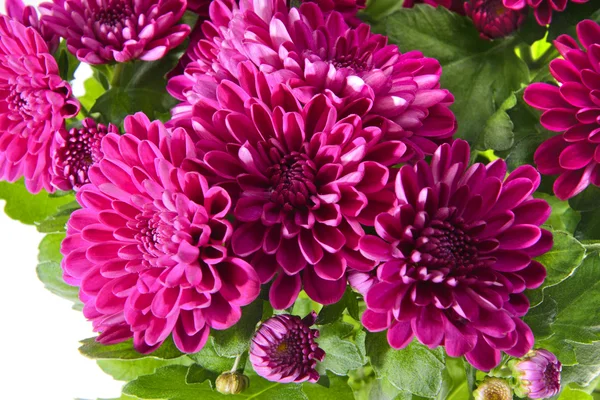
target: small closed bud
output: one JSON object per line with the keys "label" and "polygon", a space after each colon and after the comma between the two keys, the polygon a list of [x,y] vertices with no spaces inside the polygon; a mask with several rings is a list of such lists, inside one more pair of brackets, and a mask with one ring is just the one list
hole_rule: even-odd
{"label": "small closed bud", "polygon": [[216,387],[217,391],[223,394],[238,394],[242,392],[249,387],[249,378],[241,373],[237,372],[223,372],[216,380]]}
{"label": "small closed bud", "polygon": [[475,400],[513,400],[513,393],[511,388],[507,381],[503,379],[492,377],[486,377],[473,393]]}
{"label": "small closed bud", "polygon": [[528,397],[532,399],[539,399],[551,397],[557,394],[560,390],[560,383],[562,366],[554,354],[547,350],[543,349],[536,349],[529,352],[526,356],[519,360],[513,360],[509,364],[517,384],[515,388],[515,393],[520,397]]}

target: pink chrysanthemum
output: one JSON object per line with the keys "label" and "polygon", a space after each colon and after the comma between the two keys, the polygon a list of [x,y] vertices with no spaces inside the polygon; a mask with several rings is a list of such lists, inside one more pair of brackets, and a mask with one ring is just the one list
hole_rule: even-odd
{"label": "pink chrysanthemum", "polygon": [[182,352],[193,353],[203,348],[211,329],[225,329],[235,324],[241,316],[241,306],[247,305],[258,296],[260,283],[256,274],[249,264],[231,255],[227,247],[233,230],[226,217],[231,207],[231,199],[224,189],[216,187],[210,188],[202,175],[196,172],[185,172],[179,167],[186,157],[194,155],[193,145],[185,132],[179,128],[170,134],[159,121],[151,123],[142,113],[125,119],[125,136],[108,133],[102,141],[103,159],[89,169],[90,184],[84,185],[77,193],[77,199],[82,208],[73,213],[68,223],[67,236],[62,245],[64,277],[67,283],[80,286],[80,297],[84,304],[84,315],[93,322],[94,330],[101,333],[97,340],[103,343],[116,343],[133,336],[135,348],[144,354],[153,351],[172,333],[175,344]]}
{"label": "pink chrysanthemum", "polygon": [[187,0],[187,9],[196,13],[203,17],[208,17],[209,7],[212,0]]}
{"label": "pink chrysanthemum", "polygon": [[75,116],[79,110],[79,103],[71,97],[71,89],[68,83],[60,78],[57,64],[40,34],[32,27],[27,28],[19,22],[0,15],[0,179],[13,182],[24,176],[26,186],[30,192],[37,193],[42,189],[55,191],[51,184],[51,156],[54,144],[53,138],[56,131],[63,129],[65,119]]}
{"label": "pink chrysanthemum", "polygon": [[78,189],[85,184],[89,183],[88,172],[89,167],[102,159],[101,141],[104,136],[110,132],[119,134],[119,129],[114,125],[110,123],[108,127],[102,124],[98,124],[91,118],[87,118],[82,121],[82,126],[79,128],[73,128],[68,131],[64,129],[56,133],[56,149],[53,158],[53,173],[52,184],[57,188],[64,191]]}
{"label": "pink chrysanthemum", "polygon": [[515,390],[516,394],[522,397],[527,397],[531,399],[543,399],[553,397],[560,391],[561,383],[561,375],[562,365],[554,354],[544,349],[537,349],[529,352],[523,359],[515,361],[511,361],[510,365],[512,372],[517,384]]}
{"label": "pink chrysanthemum", "polygon": [[238,223],[232,239],[233,252],[242,257],[248,257],[264,284],[275,278],[270,290],[270,301],[275,308],[284,309],[292,305],[302,287],[313,300],[326,305],[337,301],[344,295],[347,268],[365,271],[371,270],[375,264],[361,256],[358,250],[358,240],[364,233],[361,224],[372,226],[374,216],[391,208],[394,200],[393,191],[387,189],[390,173],[388,168],[402,158],[407,147],[400,141],[382,140],[382,130],[376,127],[363,127],[359,116],[351,115],[339,120],[337,111],[324,94],[317,96],[303,107],[295,98],[288,86],[281,84],[270,90],[263,74],[255,71],[251,62],[240,65],[239,77],[243,87],[226,80],[217,85],[207,77],[203,82],[207,98],[196,105],[194,122],[204,165],[221,185],[229,190],[236,200],[234,214]]}
{"label": "pink chrysanthemum", "polygon": [[[552,20],[552,12],[563,12],[566,8],[569,0],[503,0],[505,7],[515,10],[520,10],[527,7],[533,8],[535,17],[539,25],[544,26],[550,24]],[[582,4],[587,2],[590,0],[570,0],[574,3]]]}
{"label": "pink chrysanthemum", "polygon": [[600,26],[589,19],[579,23],[577,27],[578,36],[583,46],[583,51],[574,39],[566,35],[560,36],[554,43],[564,59],[554,59],[550,64],[550,71],[556,80],[560,83],[560,87],[545,83],[535,83],[528,86],[524,94],[524,100],[531,106],[544,111],[539,122],[549,131],[564,132],[549,139],[538,148],[533,157],[541,174],[560,175],[554,184],[554,192],[558,198],[565,200],[578,194],[590,184],[600,186],[600,70],[599,62],[600,52]]}
{"label": "pink chrysanthemum", "polygon": [[376,236],[366,236],[360,239],[360,249],[366,257],[382,262],[377,271],[377,282],[369,289],[365,298],[367,307],[362,319],[366,328],[372,331],[386,330],[390,346],[400,349],[409,344],[414,336],[422,343],[432,348],[442,345],[450,357],[466,356],[467,360],[480,370],[488,370],[498,365],[501,359],[501,350],[515,357],[523,356],[530,350],[534,339],[530,328],[520,319],[529,309],[529,301],[523,292],[527,288],[536,288],[543,282],[546,272],[542,264],[531,259],[548,251],[552,246],[552,233],[538,227],[550,216],[551,209],[545,201],[532,198],[532,194],[539,185],[540,177],[536,170],[528,165],[518,168],[506,178],[506,165],[502,158],[486,166],[479,164],[468,167],[470,152],[467,142],[458,139],[453,145],[443,144],[435,153],[430,164],[424,161],[402,167],[397,175],[395,187],[398,204],[391,212],[378,215],[375,221]]}
{"label": "pink chrysanthemum", "polygon": [[54,0],[54,3],[44,3],[39,6],[43,15],[42,24],[58,35],[66,39],[69,51],[76,55],[79,60],[91,64],[102,64],[116,61],[122,63],[136,59],[151,61],[162,58],[167,52],[181,44],[190,32],[189,26],[179,23],[187,5],[186,0],[160,0],[156,1],[140,0]]}
{"label": "pink chrysanthemum", "polygon": [[211,6],[211,22],[206,22],[203,29],[206,39],[199,41],[195,50],[196,60],[187,66],[185,74],[171,79],[168,86],[169,92],[183,103],[173,111],[176,124],[189,124],[191,106],[203,97],[202,75],[206,73],[215,76],[218,80],[227,79],[239,82],[238,66],[241,62],[250,60],[265,73],[270,84],[285,83],[291,87],[294,97],[305,105],[317,94],[325,94],[336,108],[340,117],[352,114],[361,116],[365,125],[382,127],[388,139],[403,141],[410,148],[405,155],[407,159],[418,159],[432,153],[439,143],[450,141],[456,126],[455,118],[448,107],[453,101],[452,94],[438,87],[442,68],[437,60],[423,57],[419,52],[400,53],[397,46],[388,45],[385,36],[371,34],[369,25],[361,24],[355,29],[348,27],[340,13],[333,11],[325,16],[315,3],[303,3],[300,8],[287,8],[284,0],[271,0],[254,4],[249,0],[242,0],[239,7],[228,0],[215,0]]}
{"label": "pink chrysanthemum", "polygon": [[465,1],[463,0],[405,0],[402,7],[408,8],[412,8],[415,4],[419,4],[421,3],[430,5],[434,7],[443,7],[462,15],[465,15],[464,5]]}
{"label": "pink chrysanthemum", "polygon": [[38,31],[47,43],[50,53],[53,53],[58,47],[60,38],[49,30],[49,29],[40,23],[37,10],[32,6],[25,6],[22,0],[6,0],[6,12],[9,17],[20,22],[27,27],[31,27]]}
{"label": "pink chrysanthemum", "polygon": [[292,382],[299,383],[307,381],[314,383],[318,381],[320,376],[315,368],[318,361],[324,361],[325,353],[314,340],[319,337],[319,330],[309,328],[315,323],[317,316],[314,310],[304,318],[287,314],[278,315],[269,319],[262,324],[252,340],[249,352],[249,358],[256,373],[268,380],[283,383],[288,383]]}
{"label": "pink chrysanthemum", "polygon": [[487,39],[493,39],[502,38],[509,35],[518,29],[524,23],[527,13],[527,9],[517,10],[512,10],[504,7],[502,0],[474,0],[465,4],[465,10],[467,15],[472,19],[474,24],[479,31],[482,38]]}
{"label": "pink chrysanthemum", "polygon": [[360,9],[364,9],[366,6],[366,0],[303,0],[303,2],[312,2],[318,4],[319,6],[325,13],[333,11],[339,12],[343,15],[345,20],[348,25],[355,27],[361,24],[361,20],[357,17],[357,13]]}

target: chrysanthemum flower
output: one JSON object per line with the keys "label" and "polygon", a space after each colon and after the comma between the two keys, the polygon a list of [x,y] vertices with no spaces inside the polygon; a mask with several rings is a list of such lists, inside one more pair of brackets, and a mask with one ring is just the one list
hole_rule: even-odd
{"label": "chrysanthemum flower", "polygon": [[57,63],[51,55],[44,40],[37,31],[5,16],[0,16],[0,179],[13,182],[24,176],[27,189],[34,194],[43,189],[55,191],[51,184],[51,157],[55,132],[64,128],[65,119],[75,116],[79,110],[79,103],[72,98],[70,85],[60,78]]}
{"label": "chrysanthemum flower", "polygon": [[317,314],[313,311],[303,319],[299,317],[287,314],[278,315],[269,319],[262,324],[252,340],[249,353],[249,358],[257,374],[271,381],[283,383],[317,382],[320,376],[315,367],[318,361],[323,361],[325,353],[314,340],[320,335],[318,330],[309,328],[315,323]]}
{"label": "chrysanthemum flower", "polygon": [[574,39],[566,35],[560,36],[554,43],[564,59],[555,59],[550,64],[550,71],[556,80],[560,83],[560,87],[545,83],[535,83],[528,86],[524,94],[524,100],[531,106],[544,111],[540,122],[548,130],[562,133],[549,139],[538,148],[533,157],[541,174],[560,175],[554,184],[554,192],[558,198],[565,200],[578,194],[590,184],[600,186],[600,100],[600,70],[598,62],[600,43],[600,25],[590,20],[586,20],[578,23],[577,30],[583,50]]}
{"label": "chrysanthemum flower", "polygon": [[84,304],[84,315],[93,322],[94,330],[101,333],[97,340],[103,343],[116,343],[133,336],[135,348],[144,354],[153,351],[172,333],[175,344],[183,352],[191,353],[199,351],[204,345],[211,329],[226,329],[235,324],[241,316],[241,306],[247,305],[257,297],[260,284],[255,272],[249,264],[231,254],[228,248],[233,229],[226,217],[231,207],[231,199],[224,189],[216,187],[210,188],[202,175],[196,172],[185,172],[179,167],[186,157],[194,155],[193,144],[182,129],[168,132],[160,122],[150,122],[144,114],[137,114],[125,120],[125,135],[107,134],[102,141],[103,159],[88,169],[90,182],[77,191],[77,199],[82,208],[73,213],[68,223],[67,236],[62,245],[64,278],[67,283],[80,287],[80,297]]}
{"label": "chrysanthemum flower", "polygon": [[41,3],[40,8],[43,15],[42,24],[58,35],[66,39],[68,48],[80,61],[92,64],[103,64],[115,61],[122,63],[136,59],[151,61],[162,58],[167,52],[182,43],[191,30],[188,25],[178,23],[187,6],[186,0],[160,0],[156,1],[134,0],[54,0],[54,3]]}
{"label": "chrysanthemum flower", "polygon": [[219,184],[228,189],[236,202],[234,214],[239,223],[232,237],[232,249],[238,256],[250,258],[263,283],[276,278],[270,289],[270,301],[276,309],[283,309],[292,305],[302,287],[313,300],[326,305],[337,301],[344,295],[347,268],[365,271],[371,270],[375,264],[361,256],[358,250],[358,240],[364,233],[361,224],[372,226],[375,215],[390,209],[394,201],[393,191],[387,188],[390,175],[388,168],[403,157],[406,147],[400,140],[382,140],[382,130],[376,127],[363,127],[359,116],[352,115],[339,119],[337,110],[324,95],[317,96],[303,107],[286,85],[280,84],[271,91],[263,74],[256,71],[251,62],[240,65],[239,75],[243,88],[225,80],[218,85],[207,78],[204,82],[206,98],[194,108],[194,123],[204,163]]}
{"label": "chrysanthemum flower", "polygon": [[405,0],[402,7],[408,8],[412,8],[416,4],[426,4],[430,5],[434,7],[443,7],[448,9],[456,13],[463,15],[465,14],[464,6],[465,0]]}
{"label": "chrysanthemum flower", "polygon": [[472,19],[474,24],[479,31],[482,38],[487,39],[492,39],[501,38],[509,35],[518,29],[526,19],[527,9],[517,10],[512,10],[504,7],[502,0],[472,0],[474,1],[465,3],[465,10],[467,15]]}
{"label": "chrysanthemum flower", "polygon": [[173,96],[185,102],[174,110],[175,121],[185,124],[189,121],[191,108],[203,95],[202,75],[206,73],[215,76],[218,80],[227,79],[239,82],[238,65],[248,59],[263,71],[271,85],[282,82],[288,84],[293,90],[294,97],[305,105],[317,94],[325,94],[338,111],[339,117],[355,114],[362,118],[365,126],[381,126],[387,137],[394,140],[401,140],[408,146],[407,159],[418,159],[433,152],[439,143],[450,141],[456,126],[455,118],[448,107],[453,101],[452,95],[438,86],[442,68],[437,60],[423,57],[419,52],[400,53],[396,45],[388,45],[385,36],[371,34],[369,25],[361,24],[354,30],[348,26],[339,12],[333,11],[324,15],[316,3],[303,3],[300,8],[287,8],[284,0],[261,2],[259,7],[249,0],[241,0],[239,8],[233,1],[215,0],[211,6],[211,21],[202,26],[206,39],[198,41],[195,52],[197,59],[186,68],[185,74],[171,79],[167,88]]}
{"label": "chrysanthemum flower", "polygon": [[6,5],[6,14],[13,19],[21,22],[24,26],[33,28],[38,31],[47,43],[50,53],[53,53],[57,48],[59,44],[59,37],[53,33],[46,27],[41,24],[40,21],[37,10],[32,6],[25,6],[22,0],[6,0],[5,7]]}
{"label": "chrysanthemum flower", "polygon": [[378,282],[370,288],[365,298],[368,310],[363,315],[363,324],[371,331],[387,330],[388,341],[392,347],[399,349],[409,344],[414,336],[422,343],[431,348],[443,345],[451,358],[465,355],[469,362],[479,369],[488,370],[498,365],[502,351],[518,358],[530,350],[534,339],[530,328],[520,319],[529,309],[529,301],[523,292],[527,288],[537,288],[546,276],[545,267],[533,259],[552,248],[552,233],[538,227],[550,216],[551,209],[545,201],[532,198],[532,194],[539,185],[540,176],[533,167],[526,165],[518,168],[506,178],[506,165],[502,158],[486,166],[479,164],[468,167],[470,152],[467,142],[458,139],[453,145],[443,144],[435,153],[430,164],[420,160],[414,167],[407,165],[401,168],[396,178],[395,188],[398,204],[390,213],[382,213],[375,218],[375,229],[378,235],[362,237],[358,246],[365,256],[382,262],[377,271]]}
{"label": "chrysanthemum flower", "polygon": [[554,354],[544,349],[537,349],[529,352],[523,359],[510,362],[510,366],[517,383],[515,393],[521,397],[527,397],[533,399],[540,399],[549,398],[557,394],[560,390],[561,372],[562,366]]}
{"label": "chrysanthemum flower", "polygon": [[209,8],[210,5],[212,0],[187,0],[187,9],[196,13],[200,15],[201,16],[208,16]]}
{"label": "chrysanthemum flower", "polygon": [[118,128],[114,125],[110,123],[108,127],[102,124],[98,124],[91,118],[87,118],[82,121],[82,126],[72,128],[68,131],[64,129],[56,133],[56,149],[53,158],[53,173],[52,184],[57,188],[65,191],[74,189],[78,189],[85,184],[89,183],[88,172],[89,167],[102,159],[101,141],[104,136],[110,132],[119,134]]}
{"label": "chrysanthemum flower", "polygon": [[508,382],[504,379],[493,377],[486,377],[479,385],[473,393],[474,400],[513,400],[513,392]]}
{"label": "chrysanthemum flower", "polygon": [[345,20],[348,25],[355,27],[359,25],[361,21],[357,16],[358,10],[366,8],[366,0],[303,0],[303,2],[312,2],[318,4],[321,9],[325,12],[335,11],[339,12],[343,15]]}
{"label": "chrysanthemum flower", "polygon": [[[552,20],[552,16],[553,12],[563,12],[566,8],[569,0],[503,0],[505,7],[515,10],[520,10],[527,7],[533,8],[535,17],[538,24],[544,26],[550,24]],[[582,4],[587,2],[590,0],[571,0],[574,3]]]}

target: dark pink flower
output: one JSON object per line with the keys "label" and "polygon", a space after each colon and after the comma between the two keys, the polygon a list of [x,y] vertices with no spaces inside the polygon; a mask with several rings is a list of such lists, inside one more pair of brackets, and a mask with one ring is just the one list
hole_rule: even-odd
{"label": "dark pink flower", "polygon": [[110,132],[119,134],[119,130],[115,125],[111,124],[107,127],[102,124],[98,124],[91,118],[87,118],[82,121],[82,126],[79,128],[72,128],[68,131],[63,129],[56,133],[56,149],[53,158],[53,173],[52,184],[57,188],[64,191],[78,189],[85,184],[89,183],[88,172],[89,167],[102,159],[103,155],[100,144],[103,137]]}
{"label": "dark pink flower", "polygon": [[211,3],[212,0],[187,0],[187,9],[196,13],[200,15],[200,16],[207,17],[209,12],[209,7]]}
{"label": "dark pink flower", "polygon": [[55,132],[64,128],[65,119],[75,116],[79,110],[79,103],[71,97],[71,89],[68,83],[60,78],[57,63],[49,52],[47,45],[39,33],[31,27],[27,28],[19,22],[0,15],[0,179],[13,182],[24,176],[27,189],[34,194],[43,189],[55,191],[51,184],[51,157],[53,149]]}
{"label": "dark pink flower", "polygon": [[465,2],[465,8],[466,14],[472,19],[474,24],[479,31],[482,38],[487,39],[492,39],[501,38],[509,35],[515,31],[524,23],[527,13],[527,9],[517,10],[512,10],[504,7],[502,0],[474,0],[471,2]]}
{"label": "dark pink flower", "polygon": [[248,257],[264,283],[275,280],[270,289],[270,301],[276,309],[283,309],[292,305],[302,287],[313,300],[325,304],[337,302],[343,295],[346,285],[346,268],[369,271],[375,264],[361,256],[358,250],[358,240],[364,233],[361,224],[372,226],[375,214],[391,209],[394,200],[393,191],[387,189],[391,174],[388,168],[402,158],[407,147],[399,140],[382,140],[382,130],[376,127],[363,127],[360,117],[353,115],[338,119],[338,112],[325,95],[319,95],[302,107],[287,85],[280,84],[270,89],[263,74],[257,72],[251,63],[240,64],[239,74],[242,87],[227,80],[217,84],[208,77],[203,81],[206,98],[195,105],[193,122],[204,167],[209,170],[213,180],[229,190],[235,201],[234,214],[238,223],[232,239],[232,247],[237,256]]}
{"label": "dark pink flower", "polygon": [[230,253],[228,246],[233,229],[226,218],[231,208],[230,196],[221,188],[208,186],[205,178],[197,172],[186,172],[179,167],[186,157],[195,155],[191,140],[181,128],[169,133],[159,121],[150,122],[144,114],[136,114],[125,119],[125,136],[109,133],[102,140],[103,159],[89,168],[89,181],[77,193],[77,201],[83,207],[72,214],[67,227],[67,236],[62,245],[64,277],[67,283],[80,287],[80,297],[84,304],[84,315],[93,322],[94,330],[101,333],[97,340],[103,343],[117,343],[133,336],[135,348],[144,354],[153,351],[172,333],[175,344],[182,352],[193,353],[203,348],[211,329],[227,329],[236,323],[241,315],[241,307],[253,301],[259,293],[259,280],[251,266]]}
{"label": "dark pink flower", "polygon": [[303,2],[312,2],[318,4],[322,11],[326,13],[328,12],[335,11],[339,12],[343,15],[345,20],[348,25],[355,27],[359,25],[361,21],[357,16],[358,10],[366,8],[366,0],[303,0]]}
{"label": "dark pink flower", "polygon": [[517,384],[515,390],[516,394],[522,397],[527,397],[531,399],[541,399],[553,397],[560,391],[561,372],[562,366],[554,354],[544,349],[537,349],[529,352],[523,359],[509,362],[510,367]]}
{"label": "dark pink flower", "polygon": [[54,3],[41,3],[40,8],[43,15],[42,24],[56,34],[66,39],[68,48],[79,60],[91,64],[103,64],[115,61],[122,63],[136,59],[151,61],[162,58],[167,52],[181,44],[190,32],[189,26],[179,23],[187,5],[186,0],[161,0],[155,1],[137,0],[54,0]]}
{"label": "dark pink flower", "polygon": [[[552,12],[563,12],[566,8],[569,0],[503,0],[505,7],[515,10],[520,10],[527,7],[533,8],[535,17],[539,25],[544,26],[550,24],[552,20]],[[590,0],[570,0],[574,3],[582,4],[587,2]]]}
{"label": "dark pink flower", "polygon": [[545,222],[552,211],[547,203],[531,196],[540,183],[540,176],[533,167],[526,165],[515,170],[506,178],[506,163],[501,158],[487,165],[475,164],[469,167],[470,151],[467,142],[458,139],[452,145],[444,144],[435,153],[430,163],[421,160],[414,166],[402,166],[396,178],[395,188],[398,204],[391,212],[378,215],[375,221],[376,236],[364,236],[359,243],[361,252],[367,257],[382,262],[377,271],[378,282],[371,286],[365,298],[367,307],[362,319],[366,328],[372,331],[386,330],[390,346],[399,349],[405,347],[416,336],[419,341],[431,348],[443,346],[450,357],[466,356],[468,361],[480,370],[488,370],[498,365],[501,359],[501,351],[518,358],[530,351],[534,338],[530,328],[519,318],[528,311],[529,302],[523,290],[537,287],[545,280],[545,267],[533,259],[552,248],[552,233],[538,227]]}
{"label": "dark pink flower", "polygon": [[45,40],[49,48],[49,52],[52,53],[58,48],[60,37],[49,31],[49,29],[41,24],[39,19],[37,10],[32,6],[25,6],[22,0],[6,0],[6,12],[9,17],[20,22],[25,26],[34,28]]}
{"label": "dark pink flower", "polygon": [[319,337],[319,330],[309,328],[315,323],[317,314],[313,311],[303,319],[297,316],[286,314],[277,315],[262,323],[251,342],[249,353],[249,359],[256,373],[270,381],[285,383],[317,382],[320,376],[315,368],[318,361],[324,361],[325,353],[314,340]]}
{"label": "dark pink flower", "polygon": [[405,0],[402,7],[411,8],[416,4],[420,4],[421,3],[430,5],[434,7],[443,7],[462,15],[465,15],[464,5],[465,1],[463,0]]}
{"label": "dark pink flower", "polygon": [[316,4],[309,2],[288,10],[284,0],[271,0],[259,3],[262,7],[256,8],[251,0],[241,0],[239,8],[233,1],[217,0],[211,4],[211,21],[202,26],[206,39],[199,41],[194,52],[196,60],[188,65],[183,75],[172,78],[168,86],[169,92],[184,103],[174,109],[175,123],[186,124],[191,115],[191,108],[203,95],[203,74],[210,74],[219,80],[226,79],[239,83],[238,64],[249,60],[264,72],[270,85],[285,83],[291,87],[294,97],[306,105],[316,94],[325,94],[338,111],[340,118],[354,113],[361,117],[365,126],[377,126],[383,129],[387,138],[402,141],[408,146],[407,159],[418,159],[432,153],[439,143],[450,141],[456,127],[455,117],[448,107],[453,101],[452,95],[438,86],[442,68],[437,60],[423,57],[419,52],[400,53],[396,45],[388,45],[386,37],[372,34],[368,25],[362,23],[355,29],[348,27],[340,13],[333,11],[325,16]]}
{"label": "dark pink flower", "polygon": [[577,30],[583,50],[574,39],[566,35],[561,36],[553,43],[564,58],[553,60],[550,64],[550,71],[556,80],[560,83],[560,87],[545,83],[535,83],[528,86],[524,94],[524,100],[531,106],[544,111],[539,122],[548,130],[562,133],[549,139],[538,148],[533,157],[541,174],[560,175],[554,184],[554,192],[558,198],[565,200],[578,194],[590,184],[600,186],[600,71],[599,63],[600,55],[600,25],[590,20],[586,20],[578,23]]}

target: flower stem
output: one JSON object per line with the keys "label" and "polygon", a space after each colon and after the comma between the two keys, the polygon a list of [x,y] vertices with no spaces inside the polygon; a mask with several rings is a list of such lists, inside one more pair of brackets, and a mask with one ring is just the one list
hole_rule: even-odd
{"label": "flower stem", "polygon": [[582,243],[582,246],[585,248],[586,252],[591,252],[600,250],[600,242],[592,242],[588,243]]}
{"label": "flower stem", "polygon": [[113,74],[111,81],[111,86],[114,87],[119,87],[121,83],[120,81],[126,64],[124,63],[117,63],[114,69]]}
{"label": "flower stem", "polygon": [[232,367],[231,372],[236,372],[238,369],[241,359],[242,359],[243,353],[237,356]]}

